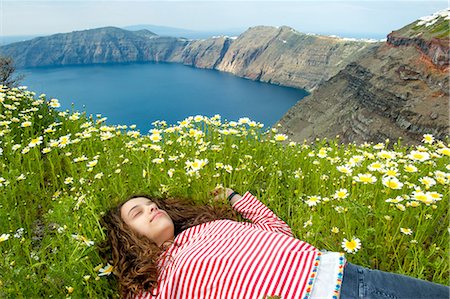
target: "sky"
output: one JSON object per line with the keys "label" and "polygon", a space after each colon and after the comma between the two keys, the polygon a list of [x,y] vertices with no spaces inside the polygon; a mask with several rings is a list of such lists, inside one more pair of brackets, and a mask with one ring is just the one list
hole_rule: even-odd
{"label": "sky", "polygon": [[241,1],[224,0],[196,1],[110,1],[66,1],[62,0],[40,1],[0,0],[0,36],[27,35],[44,35],[109,26],[123,27],[132,25],[149,24],[204,31],[245,30],[249,27],[260,25],[278,26],[285,25],[304,33],[331,34],[347,37],[366,38],[383,38],[392,31],[400,28],[422,17],[448,7],[448,1],[407,1],[403,0],[385,1],[370,0],[362,1],[305,1],[301,0],[281,1],[263,1],[259,0]]}

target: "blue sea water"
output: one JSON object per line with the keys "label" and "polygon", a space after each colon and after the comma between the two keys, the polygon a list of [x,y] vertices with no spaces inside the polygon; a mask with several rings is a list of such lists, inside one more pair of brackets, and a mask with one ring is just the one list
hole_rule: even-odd
{"label": "blue sea water", "polygon": [[164,63],[132,63],[130,64],[103,64],[75,66],[30,68],[21,70],[25,77],[22,84],[38,94],[45,93],[48,99],[56,98],[61,102],[61,109],[85,111],[89,114],[101,114],[108,119],[107,124],[136,125],[144,134],[152,127],[151,123],[156,120],[164,120],[171,124],[175,124],[189,116],[202,115],[210,117],[219,113],[223,120],[237,120],[241,117],[248,117],[269,127],[276,123],[290,107],[309,93],[303,90],[278,86],[270,84],[252,81],[214,70],[197,69],[180,64]]}

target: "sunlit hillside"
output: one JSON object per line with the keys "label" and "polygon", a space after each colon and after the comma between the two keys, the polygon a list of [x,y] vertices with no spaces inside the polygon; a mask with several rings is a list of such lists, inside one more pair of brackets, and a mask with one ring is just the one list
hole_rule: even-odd
{"label": "sunlit hillside", "polygon": [[132,193],[145,193],[158,197],[179,196],[192,197],[203,204],[228,204],[211,202],[210,192],[218,185],[232,188],[241,193],[250,191],[291,226],[295,236],[321,249],[346,252],[347,259],[351,262],[375,269],[390,271],[446,284],[449,277],[449,216],[450,148],[448,140],[437,140],[425,133],[421,146],[405,147],[392,140],[376,144],[371,143],[340,145],[338,136],[335,140],[317,140],[313,143],[291,143],[285,135],[246,118],[227,122],[219,116],[193,116],[172,125],[158,120],[148,134],[141,133],[132,125],[106,125],[104,116],[88,116],[83,112],[59,110],[59,100],[35,94],[25,88],[11,89],[1,87],[0,94],[0,279],[0,298],[7,298],[105,298],[118,297],[116,278],[108,260],[101,260],[97,246],[106,238],[98,219],[106,210]]}

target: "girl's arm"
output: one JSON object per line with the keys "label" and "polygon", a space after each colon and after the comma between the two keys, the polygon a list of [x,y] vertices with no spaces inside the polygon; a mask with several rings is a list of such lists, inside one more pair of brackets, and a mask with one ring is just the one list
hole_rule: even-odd
{"label": "girl's arm", "polygon": [[264,230],[280,233],[293,237],[293,234],[290,227],[281,219],[277,216],[266,206],[253,195],[247,191],[243,196],[237,195],[233,196],[230,200],[233,209],[240,213],[243,217],[252,221],[251,225],[252,225]]}

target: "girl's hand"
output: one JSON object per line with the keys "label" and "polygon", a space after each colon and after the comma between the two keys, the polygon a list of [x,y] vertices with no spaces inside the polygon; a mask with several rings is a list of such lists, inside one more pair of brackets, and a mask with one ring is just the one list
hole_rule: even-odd
{"label": "girl's hand", "polygon": [[217,201],[223,201],[227,199],[230,194],[234,192],[233,190],[229,188],[219,187],[217,188],[216,188],[211,192],[214,197],[214,200]]}

